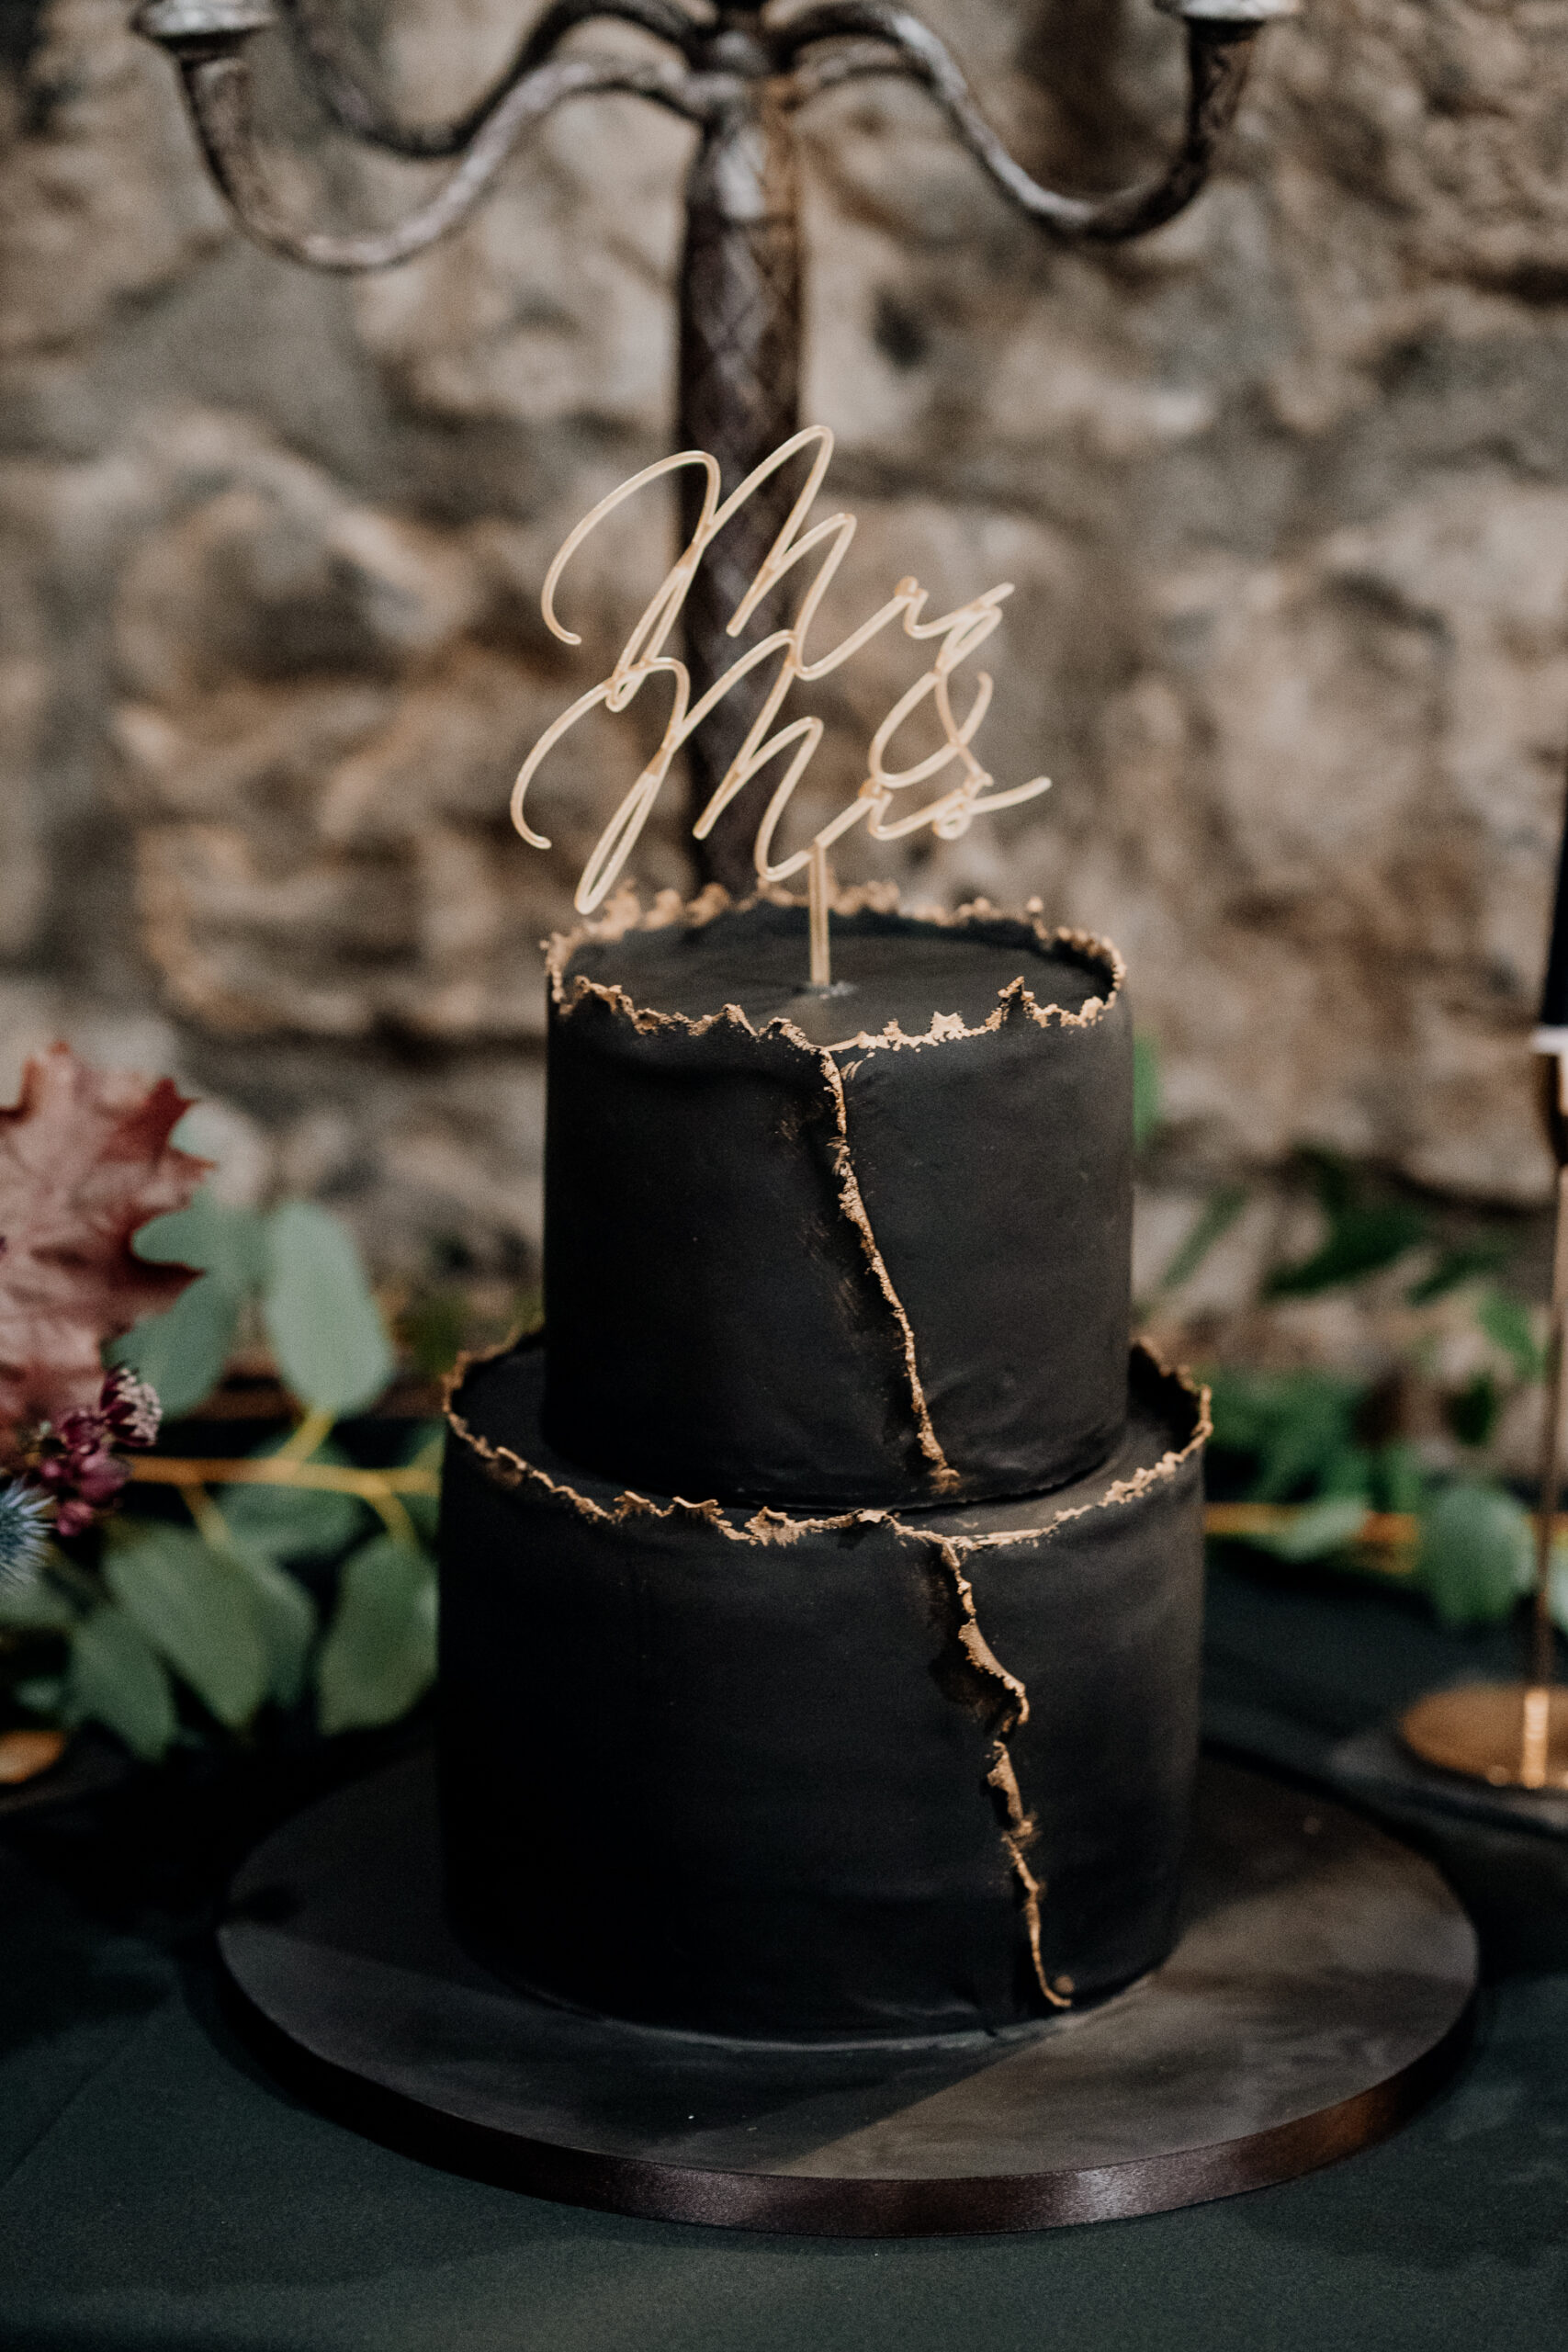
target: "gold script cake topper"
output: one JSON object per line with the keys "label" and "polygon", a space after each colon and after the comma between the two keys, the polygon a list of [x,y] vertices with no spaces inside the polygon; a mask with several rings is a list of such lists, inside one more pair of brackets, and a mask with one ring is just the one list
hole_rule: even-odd
{"label": "gold script cake topper", "polygon": [[[646,486],[677,470],[700,467],[706,476],[702,508],[690,539],[633,628],[609,674],[562,712],[535,744],[519,771],[510,804],[513,824],[531,845],[548,850],[549,839],[532,829],[524,812],[529,786],[552,748],[592,708],[621,713],[653,676],[670,680],[671,708],[660,746],[609,820],[583,867],[574,898],[579,912],[591,914],[609,894],[641,833],[677,752],[740,679],[778,657],[776,673],[744,741],[692,831],[703,840],[735,797],[761,770],[784,763],[756,831],[753,854],[760,881],[778,884],[808,868],[811,888],[812,982],[827,984],[828,851],[858,822],[877,841],[893,841],[928,826],[942,839],[958,839],[976,815],[1024,803],[1050,787],[1048,776],[998,792],[972,747],[993,695],[991,677],[978,672],[968,709],[957,719],[952,703],[953,673],[996,628],[1012,583],[1003,582],[937,618],[924,618],[929,594],[912,576],[899,581],[889,599],[827,651],[808,654],[807,634],[855,535],[856,517],[844,511],[806,526],[832,454],[833,435],[817,425],[795,434],[758,466],[722,503],[718,462],[704,450],[680,451],[643,469],[604,498],[571,531],[550,565],[540,598],[543,619],[555,636],[569,646],[582,642],[557,616],[556,594],[570,560],[603,519]],[[931,666],[891,707],[871,738],[864,778],[853,798],[820,827],[806,848],[774,860],[774,832],[825,732],[821,718],[804,714],[771,731],[792,686],[825,677],[896,622],[911,639],[936,642]],[[687,665],[665,650],[705,554],[726,524],[771,476],[804,449],[812,452],[807,475],[785,522],[727,626],[738,635],[762,600],[797,567],[818,559],[792,624],[780,627],[743,651],[694,705]],[[928,702],[942,733],[937,749],[900,769],[887,763],[895,737]],[[956,767],[958,779],[910,814],[893,816],[897,796]]]}

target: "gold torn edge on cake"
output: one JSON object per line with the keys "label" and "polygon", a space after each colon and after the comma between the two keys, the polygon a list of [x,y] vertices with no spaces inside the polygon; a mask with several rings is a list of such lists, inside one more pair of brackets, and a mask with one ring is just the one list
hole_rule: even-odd
{"label": "gold torn edge on cake", "polygon": [[854,1169],[849,1136],[843,1080],[830,1051],[822,1050],[818,1059],[833,1112],[836,1132],[828,1148],[834,1165],[840,1207],[858,1235],[870,1270],[897,1326],[919,1444],[931,1470],[933,1487],[941,1493],[951,1493],[959,1483],[958,1474],[953,1469],[935,1433],[919,1371],[913,1329],[878,1246]]}
{"label": "gold torn edge on cake", "polygon": [[858,1525],[899,1524],[886,1508],[872,1507],[804,1519],[761,1506],[744,1524],[737,1525],[727,1508],[715,1498],[694,1501],[678,1496],[659,1501],[630,1487],[620,1490],[607,1506],[559,1479],[509,1447],[493,1442],[477,1432],[449,1396],[445,1416],[451,1431],[473,1453],[493,1483],[511,1492],[528,1485],[573,1510],[589,1521],[617,1527],[637,1520],[696,1522],[707,1526],[730,1542],[745,1544],[786,1546],[812,1533],[843,1531]]}
{"label": "gold torn edge on cake", "polygon": [[[887,1506],[863,1506],[835,1512],[803,1514],[762,1505],[743,1521],[716,1498],[656,1500],[630,1488],[620,1490],[609,1505],[595,1500],[506,1446],[495,1444],[473,1430],[456,1402],[463,1380],[463,1364],[448,1377],[446,1418],[456,1437],[473,1453],[492,1482],[512,1491],[528,1485],[594,1522],[619,1525],[635,1519],[700,1521],[732,1543],[786,1548],[814,1534],[884,1525],[913,1544],[952,1549],[956,1555],[1049,1539],[1056,1529],[1102,1510],[1123,1506],[1174,1477],[1201,1448],[1213,1431],[1208,1387],[1196,1383],[1185,1368],[1168,1366],[1142,1339],[1134,1349],[1157,1380],[1178,1386],[1197,1408],[1191,1436],[1123,1479],[1113,1480],[1089,1503],[1061,1507],[1037,1525],[1007,1529],[993,1534],[941,1533]],[[503,1346],[466,1360],[468,1364],[491,1362],[509,1351]]]}
{"label": "gold torn edge on cake", "polygon": [[[1127,973],[1114,944],[1085,930],[1046,926],[1032,900],[1021,916],[1010,915],[981,897],[953,910],[931,908],[902,909],[897,884],[873,883],[836,891],[830,911],[844,918],[864,911],[904,915],[911,922],[949,929],[1003,920],[1027,925],[1043,949],[1064,948],[1108,968],[1110,992],[1089,997],[1076,1012],[1054,1002],[1042,1005],[1021,975],[998,990],[997,1005],[981,1023],[970,1026],[958,1013],[935,1012],[926,1031],[909,1034],[894,1021],[878,1033],[859,1032],[832,1045],[833,1053],[916,1049],[994,1034],[1017,1012],[1040,1027],[1086,1030],[1096,1025],[1119,998]],[[739,914],[758,904],[802,907],[806,902],[775,886],[766,886],[741,901],[732,901],[721,885],[712,884],[688,903],[672,888],[660,891],[646,911],[630,885],[615,894],[602,916],[543,942],[550,1000],[563,1016],[592,998],[602,1001],[642,1035],[672,1030],[697,1038],[728,1024],[753,1037],[781,1036],[811,1054],[820,1051],[782,1013],[758,1028],[739,1006],[731,1003],[700,1017],[640,1006],[623,985],[568,973],[571,958],[583,944],[613,944],[633,932],[667,929],[679,922],[698,930],[731,909]]]}
{"label": "gold torn edge on cake", "polygon": [[446,1418],[452,1431],[476,1454],[493,1482],[512,1491],[529,1484],[576,1510],[585,1519],[615,1527],[638,1518],[695,1519],[735,1541],[748,1541],[744,1532],[732,1525],[716,1498],[694,1503],[676,1497],[661,1504],[629,1487],[619,1492],[608,1507],[552,1476],[509,1447],[495,1444],[474,1430],[454,1403],[447,1404]]}
{"label": "gold torn edge on cake", "polygon": [[[1191,1437],[1179,1449],[1169,1449],[1155,1463],[1143,1465],[1126,1478],[1113,1480],[1093,1502],[1062,1509],[1041,1533],[1050,1535],[1062,1526],[1103,1508],[1113,1508],[1134,1500],[1155,1486],[1174,1476],[1188,1460],[1200,1452],[1213,1435],[1212,1392],[1206,1384],[1196,1381],[1186,1366],[1168,1364],[1145,1338],[1134,1342],[1134,1353],[1144,1358],[1159,1379],[1180,1387],[1197,1405],[1197,1419]],[[977,1549],[1013,1540],[1006,1535],[975,1538],[972,1548]]]}
{"label": "gold torn edge on cake", "polygon": [[972,1586],[963,1568],[961,1550],[951,1541],[939,1541],[936,1546],[958,1611],[957,1641],[970,1668],[982,1683],[1000,1690],[1000,1701],[990,1708],[995,1717],[987,1784],[1002,1806],[1004,1820],[1001,1841],[1020,1892],[1033,1970],[1041,1993],[1051,2006],[1061,2010],[1071,2007],[1070,1998],[1054,1985],[1046,1973],[1041,1946],[1041,1910],[1045,1889],[1030,1866],[1027,1855],[1038,1834],[1037,1821],[1025,1808],[1008,1742],[1030,1719],[1030,1702],[1025,1685],[999,1662],[980,1627]]}

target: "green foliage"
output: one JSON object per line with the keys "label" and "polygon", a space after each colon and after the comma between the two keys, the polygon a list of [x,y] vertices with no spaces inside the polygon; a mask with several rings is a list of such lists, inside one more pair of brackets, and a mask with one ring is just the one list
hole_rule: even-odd
{"label": "green foliage", "polygon": [[76,1613],[65,1595],[45,1572],[23,1586],[0,1583],[0,1629],[37,1633],[65,1632],[74,1623]]}
{"label": "green foliage", "polygon": [[1517,1377],[1525,1383],[1540,1379],[1545,1370],[1545,1353],[1536,1338],[1529,1309],[1517,1297],[1493,1285],[1483,1294],[1477,1305],[1477,1320],[1482,1329],[1508,1360]]}
{"label": "green foliage", "polygon": [[243,1581],[266,1659],[265,1697],[287,1708],[297,1703],[306,1690],[308,1667],[318,1627],[316,1605],[304,1586],[264,1553],[235,1544],[231,1555]]}
{"label": "green foliage", "polygon": [[[319,1560],[336,1556],[367,1530],[367,1507],[353,1495],[290,1486],[240,1485],[224,1489],[221,1509],[230,1532],[237,1543],[259,1549],[282,1561]],[[313,1463],[347,1465],[351,1459],[344,1448],[329,1439],[308,1457]],[[251,1458],[263,1461],[278,1451],[283,1440],[258,1448]]]}
{"label": "green foliage", "polygon": [[1349,1494],[1324,1498],[1305,1505],[1287,1527],[1271,1533],[1258,1533],[1247,1538],[1254,1548],[1263,1550],[1289,1562],[1303,1563],[1329,1557],[1352,1544],[1360,1533],[1369,1510],[1364,1495]]}
{"label": "green foliage", "polygon": [[135,1253],[152,1262],[185,1264],[203,1269],[203,1275],[164,1313],[144,1318],[104,1351],[108,1363],[128,1364],[156,1388],[166,1417],[175,1418],[197,1408],[218,1385],[232,1349],[237,1323],[246,1299],[260,1284],[265,1269],[265,1224],[255,1213],[223,1205],[204,1187],[186,1209],[152,1219],[135,1236]]}
{"label": "green foliage", "polygon": [[26,1711],[58,1719],[63,1713],[67,1689],[66,1679],[62,1675],[25,1676],[13,1685],[12,1695],[17,1704]]}
{"label": "green foliage", "polygon": [[235,1560],[212,1550],[196,1532],[148,1523],[108,1547],[103,1570],[107,1589],[163,1659],[175,1668],[212,1714],[231,1730],[249,1723],[268,1690],[271,1665],[250,1580]]}
{"label": "green foliage", "polygon": [[1158,1046],[1155,1038],[1147,1032],[1138,1031],[1134,1036],[1134,1149],[1142,1150],[1152,1138],[1161,1121],[1161,1085]]}
{"label": "green foliage", "polygon": [[[1342,1493],[1364,1488],[1363,1455],[1355,1440],[1355,1416],[1367,1385],[1311,1368],[1278,1373],[1252,1373],[1222,1369],[1211,1374],[1215,1449],[1252,1458],[1253,1473],[1246,1490],[1248,1499],[1279,1503],[1316,1492]],[[1355,1481],[1348,1480],[1343,1456],[1355,1457]]]}
{"label": "green foliage", "polygon": [[1219,1188],[1207,1202],[1169,1261],[1156,1288],[1156,1297],[1176,1291],[1192,1278],[1246,1207],[1248,1196],[1244,1187],[1235,1186]]}
{"label": "green foliage", "polygon": [[73,1629],[63,1706],[66,1721],[96,1720],[116,1734],[137,1758],[151,1761],[161,1758],[175,1736],[177,1721],[170,1679],[162,1660],[132,1618],[110,1601],[95,1607]]}
{"label": "green foliage", "polygon": [[398,1332],[416,1371],[425,1378],[440,1378],[454,1367],[466,1342],[470,1319],[468,1301],[461,1293],[449,1290],[424,1293],[410,1302],[399,1318]]}
{"label": "green foliage", "polygon": [[266,1702],[291,1708],[315,1686],[321,1727],[328,1733],[391,1722],[423,1695],[434,1672],[435,1577],[434,1561],[423,1545],[380,1535],[359,1546],[343,1564],[330,1631],[320,1642],[316,1605],[303,1586],[263,1549],[236,1542],[209,1543],[194,1530],[145,1522],[119,1528],[107,1552],[103,1577],[110,1598],[79,1616],[65,1606],[71,1664],[62,1701],[70,1721],[92,1716],[118,1733],[139,1757],[152,1760],[164,1753],[177,1730],[173,1678],[190,1689],[215,1719],[231,1732],[248,1728]]}
{"label": "green foliage", "polygon": [[1314,1295],[1383,1270],[1428,1238],[1427,1221],[1409,1204],[1397,1202],[1347,1205],[1331,1216],[1329,1232],[1318,1249],[1301,1261],[1275,1266],[1264,1279],[1264,1295],[1269,1297]]}
{"label": "green foliage", "polygon": [[1468,1243],[1440,1251],[1428,1272],[1405,1291],[1406,1303],[1417,1306],[1433,1303],[1477,1277],[1493,1273],[1505,1264],[1512,1253],[1507,1242],[1490,1238],[1478,1243]]}
{"label": "green foliage", "polygon": [[1483,1370],[1476,1374],[1465,1386],[1446,1396],[1443,1400],[1444,1418],[1450,1431],[1461,1443],[1479,1451],[1491,1442],[1501,1411],[1502,1396],[1493,1374]]}
{"label": "green foliage", "polygon": [[260,1285],[265,1272],[265,1218],[257,1212],[220,1203],[205,1185],[184,1210],[158,1216],[141,1227],[135,1238],[135,1254],[150,1262],[183,1264],[201,1268],[242,1297]]}
{"label": "green foliage", "polygon": [[390,1380],[395,1363],[386,1329],[352,1237],[339,1220],[311,1203],[291,1202],[274,1211],[268,1224],[268,1264],[261,1299],[266,1328],[286,1385],[311,1409],[339,1416],[372,1404]]}
{"label": "green foliage", "polygon": [[1326,1223],[1325,1237],[1317,1249],[1300,1261],[1277,1265],[1264,1277],[1263,1295],[1267,1297],[1308,1296],[1357,1281],[1391,1265],[1429,1238],[1428,1221],[1410,1204],[1399,1201],[1366,1200],[1359,1173],[1336,1154],[1314,1149],[1299,1155]]}
{"label": "green foliage", "polygon": [[384,1534],[361,1547],[344,1563],[336,1613],[321,1648],[318,1678],[320,1723],[327,1733],[386,1724],[406,1712],[428,1687],[435,1672],[436,1585],[433,1566],[423,1550]]}
{"label": "green foliage", "polygon": [[[0,1631],[6,1634],[12,1702],[72,1723],[92,1718],[117,1733],[140,1758],[157,1759],[182,1733],[177,1701],[182,1688],[200,1702],[213,1727],[248,1734],[265,1706],[296,1707],[314,1690],[325,1731],[391,1722],[419,1697],[434,1673],[434,1496],[409,1496],[406,1519],[419,1541],[368,1534],[376,1516],[358,1496],[328,1489],[244,1482],[197,1499],[201,1531],[124,1512],[107,1526],[100,1570],[61,1556],[28,1584],[0,1587]],[[136,1250],[152,1262],[194,1265],[202,1274],[168,1313],[145,1318],[107,1353],[152,1381],[170,1417],[197,1408],[221,1377],[243,1317],[260,1312],[285,1382],[306,1408],[334,1419],[373,1402],[391,1377],[395,1358],[350,1232],[322,1209],[295,1202],[265,1214],[226,1207],[203,1190],[185,1210],[152,1220],[137,1234]],[[330,1576],[339,1561],[330,1629],[321,1639],[317,1603],[290,1564]],[[433,1466],[441,1459],[443,1424],[423,1422],[404,1439],[402,1457]],[[351,1455],[329,1435],[310,1458],[315,1464],[352,1467]],[[450,1359],[459,1336],[451,1312],[426,1351]]]}
{"label": "green foliage", "polygon": [[217,1385],[233,1346],[238,1321],[249,1299],[258,1298],[284,1382],[307,1408],[341,1416],[373,1402],[391,1378],[395,1358],[354,1238],[341,1221],[313,1204],[292,1201],[266,1215],[222,1205],[206,1189],[183,1211],[153,1219],[136,1238],[137,1253],[152,1261],[198,1266],[204,1273],[168,1311],[144,1319],[107,1351],[110,1361],[129,1364],[153,1384],[170,1418],[195,1410]]}
{"label": "green foliage", "polygon": [[1451,1629],[1489,1625],[1506,1618],[1531,1580],[1533,1543],[1530,1520],[1517,1503],[1497,1487],[1466,1483],[1451,1486],[1438,1498],[1423,1517],[1416,1575],[1441,1623]]}
{"label": "green foliage", "polygon": [[1406,1440],[1393,1439],[1378,1447],[1373,1456],[1373,1500],[1376,1508],[1386,1512],[1416,1515],[1425,1508],[1431,1485],[1415,1445]]}
{"label": "green foliage", "polygon": [[[446,1426],[443,1420],[418,1423],[401,1450],[401,1464],[439,1471],[445,1452]],[[401,1498],[422,1541],[432,1546],[435,1540],[439,1512],[439,1495],[408,1494]]]}

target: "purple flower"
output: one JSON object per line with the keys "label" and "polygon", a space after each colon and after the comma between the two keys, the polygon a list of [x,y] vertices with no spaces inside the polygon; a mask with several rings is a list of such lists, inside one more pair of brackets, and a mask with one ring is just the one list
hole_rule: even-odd
{"label": "purple flower", "polygon": [[99,1410],[114,1442],[139,1450],[150,1447],[157,1438],[162,1419],[162,1407],[155,1389],[126,1368],[117,1368],[107,1376],[100,1399]]}

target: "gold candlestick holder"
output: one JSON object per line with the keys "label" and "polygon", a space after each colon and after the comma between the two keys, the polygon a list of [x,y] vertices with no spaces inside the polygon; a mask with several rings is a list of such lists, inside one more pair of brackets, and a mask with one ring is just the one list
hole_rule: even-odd
{"label": "gold candlestick holder", "polygon": [[1405,1746],[1424,1762],[1496,1786],[1538,1791],[1568,1789],[1568,1690],[1556,1683],[1554,1628],[1551,1610],[1551,1555],[1561,1487],[1565,1326],[1568,1322],[1568,1030],[1537,1031],[1542,1112],[1557,1164],[1555,1230],[1528,1676],[1520,1681],[1471,1684],[1430,1693],[1407,1710],[1397,1725]]}

